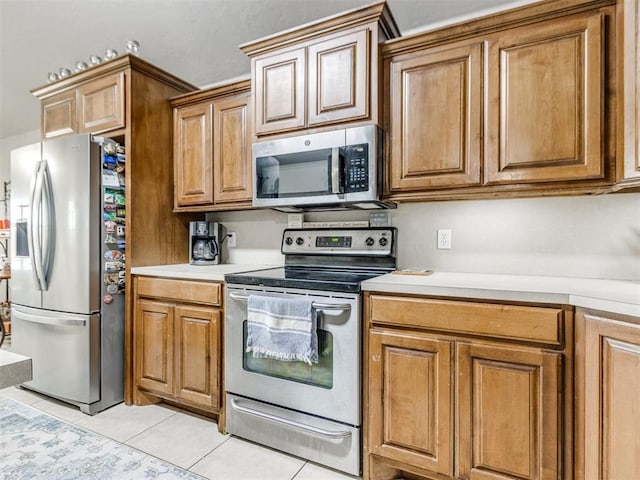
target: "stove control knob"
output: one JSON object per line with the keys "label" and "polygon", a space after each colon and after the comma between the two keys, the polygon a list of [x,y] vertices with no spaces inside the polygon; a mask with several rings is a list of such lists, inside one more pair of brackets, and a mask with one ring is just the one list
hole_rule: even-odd
{"label": "stove control knob", "polygon": [[303,245],[304,241],[302,237],[297,237],[296,242],[296,244],[300,246]]}
{"label": "stove control knob", "polygon": [[367,237],[365,241],[366,245],[369,246],[373,246],[375,242],[373,238],[371,237]]}
{"label": "stove control knob", "polygon": [[388,239],[384,237],[383,237],[379,239],[379,245],[384,247],[385,246],[388,244]]}
{"label": "stove control knob", "polygon": [[286,237],[285,240],[286,245],[291,245],[293,244],[293,240],[292,237]]}

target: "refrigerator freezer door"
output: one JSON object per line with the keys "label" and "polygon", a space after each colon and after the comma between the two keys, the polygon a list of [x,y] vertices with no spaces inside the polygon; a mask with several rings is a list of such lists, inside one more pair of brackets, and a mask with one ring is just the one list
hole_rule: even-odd
{"label": "refrigerator freezer door", "polygon": [[35,174],[41,158],[41,144],[37,143],[13,150],[11,154],[11,176],[12,188],[11,211],[11,256],[12,280],[10,284],[11,290],[11,299],[13,303],[37,308],[41,307],[42,297],[36,277],[33,253],[30,248],[28,234],[31,229],[31,209],[35,184]]}
{"label": "refrigerator freezer door", "polygon": [[[102,223],[100,208],[101,200],[100,179],[101,167],[100,146],[92,142],[89,135],[60,138],[44,142],[42,157],[46,161],[51,182],[51,200],[43,199],[44,209],[52,214],[42,216],[43,232],[54,232],[53,238],[42,235],[42,259],[51,259],[47,274],[47,286],[42,295],[42,309],[85,314],[100,311],[101,266],[100,249],[100,230]],[[56,224],[51,230],[46,223],[49,217]]]}
{"label": "refrigerator freezer door", "polygon": [[33,380],[23,385],[27,387],[73,403],[89,404],[100,400],[100,318],[99,314],[87,315],[66,314],[12,305],[12,351],[32,358]]}

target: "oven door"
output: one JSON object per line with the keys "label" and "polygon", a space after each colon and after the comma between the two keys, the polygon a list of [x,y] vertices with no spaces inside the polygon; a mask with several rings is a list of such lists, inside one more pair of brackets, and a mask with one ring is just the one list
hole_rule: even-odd
{"label": "oven door", "polygon": [[[359,294],[328,293],[274,288],[265,289],[228,285],[225,309],[225,382],[227,392],[359,427],[361,420],[360,408],[361,400],[360,368],[361,362],[361,329]],[[310,366],[302,362],[288,362],[262,358],[254,358],[252,353],[246,353],[246,339],[247,301],[249,294],[263,294],[289,296],[304,295],[314,302],[318,315],[317,329],[319,362]]]}

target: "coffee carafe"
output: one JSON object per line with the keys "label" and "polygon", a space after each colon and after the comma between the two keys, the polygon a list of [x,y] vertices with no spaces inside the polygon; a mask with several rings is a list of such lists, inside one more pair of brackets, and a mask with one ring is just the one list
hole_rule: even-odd
{"label": "coffee carafe", "polygon": [[189,229],[189,244],[190,264],[195,265],[212,265],[220,263],[220,242],[221,226],[216,222],[198,221],[190,222]]}

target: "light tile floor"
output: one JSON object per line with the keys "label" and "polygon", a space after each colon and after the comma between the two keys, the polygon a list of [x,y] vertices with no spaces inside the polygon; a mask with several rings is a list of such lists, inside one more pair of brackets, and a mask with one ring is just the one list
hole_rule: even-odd
{"label": "light tile floor", "polygon": [[[67,422],[97,433],[210,479],[217,480],[353,480],[357,478],[306,461],[226,434],[220,434],[215,421],[165,405],[133,406],[119,404],[93,416],[86,415],[76,407],[19,387],[11,387],[0,390],[0,395],[22,402]],[[10,340],[1,348],[10,348]]]}
{"label": "light tile floor", "polygon": [[228,435],[219,433],[215,421],[163,405],[135,406],[117,405],[93,416],[85,415],[77,408],[17,386],[0,390],[0,395],[19,401],[73,424],[100,434],[210,479],[219,480],[352,480],[356,478],[256,444]]}

